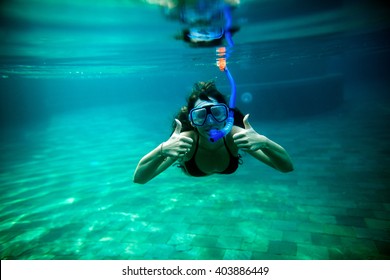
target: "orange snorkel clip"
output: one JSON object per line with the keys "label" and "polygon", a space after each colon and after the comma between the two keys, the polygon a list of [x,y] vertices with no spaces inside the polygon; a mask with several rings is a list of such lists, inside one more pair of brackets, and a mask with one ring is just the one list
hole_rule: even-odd
{"label": "orange snorkel clip", "polygon": [[219,67],[220,71],[225,71],[226,65],[226,48],[224,47],[220,47],[216,49],[217,55],[218,56],[216,64]]}

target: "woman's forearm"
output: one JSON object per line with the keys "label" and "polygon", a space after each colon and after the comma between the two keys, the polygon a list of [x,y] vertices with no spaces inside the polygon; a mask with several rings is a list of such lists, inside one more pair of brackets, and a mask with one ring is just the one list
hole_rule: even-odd
{"label": "woman's forearm", "polygon": [[175,161],[164,155],[162,151],[162,144],[161,144],[147,154],[140,160],[134,173],[133,181],[136,183],[143,184],[147,183],[149,181],[167,168]]}
{"label": "woman's forearm", "polygon": [[291,160],[288,154],[284,148],[278,144],[271,140],[267,138],[267,140],[263,148],[261,148],[261,152],[263,152],[268,158],[273,167],[282,172],[288,172],[293,171],[293,165]]}
{"label": "woman's forearm", "polygon": [[143,157],[140,161],[135,171],[133,181],[136,183],[144,184],[165,170],[170,166],[177,160],[182,159],[191,148],[193,141],[186,132],[180,133],[182,126],[180,121],[176,119],[176,127],[169,139],[158,146],[153,150]]}

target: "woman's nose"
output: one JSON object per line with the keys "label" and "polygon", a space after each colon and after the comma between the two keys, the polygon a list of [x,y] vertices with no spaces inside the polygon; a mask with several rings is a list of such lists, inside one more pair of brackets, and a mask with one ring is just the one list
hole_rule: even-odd
{"label": "woman's nose", "polygon": [[207,120],[205,121],[209,124],[213,124],[216,123],[216,122],[212,116],[210,115],[212,114],[208,114],[207,116]]}

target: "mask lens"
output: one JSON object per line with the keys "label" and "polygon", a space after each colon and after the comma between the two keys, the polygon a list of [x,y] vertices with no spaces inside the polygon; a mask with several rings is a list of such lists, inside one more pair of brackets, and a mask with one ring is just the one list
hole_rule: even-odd
{"label": "mask lens", "polygon": [[215,105],[210,108],[212,116],[214,117],[216,121],[221,122],[225,121],[227,119],[228,115],[227,107],[222,105]]}
{"label": "mask lens", "polygon": [[201,126],[203,125],[205,121],[207,116],[207,112],[206,108],[196,108],[192,110],[190,116],[191,114],[191,121],[192,121],[194,125]]}

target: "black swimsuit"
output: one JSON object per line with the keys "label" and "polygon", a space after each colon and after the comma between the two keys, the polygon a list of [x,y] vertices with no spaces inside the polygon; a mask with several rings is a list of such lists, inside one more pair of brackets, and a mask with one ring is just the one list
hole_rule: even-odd
{"label": "black swimsuit", "polygon": [[[184,170],[190,175],[196,177],[206,176],[209,175],[200,170],[196,163],[195,158],[196,154],[198,150],[199,142],[199,138],[198,136],[194,153],[191,159],[183,163]],[[240,162],[240,156],[234,156],[230,151],[226,144],[226,142],[225,138],[223,138],[224,142],[224,144],[229,154],[229,164],[227,168],[223,171],[222,172],[218,172],[216,173],[223,174],[230,174],[234,173],[237,169]]]}

